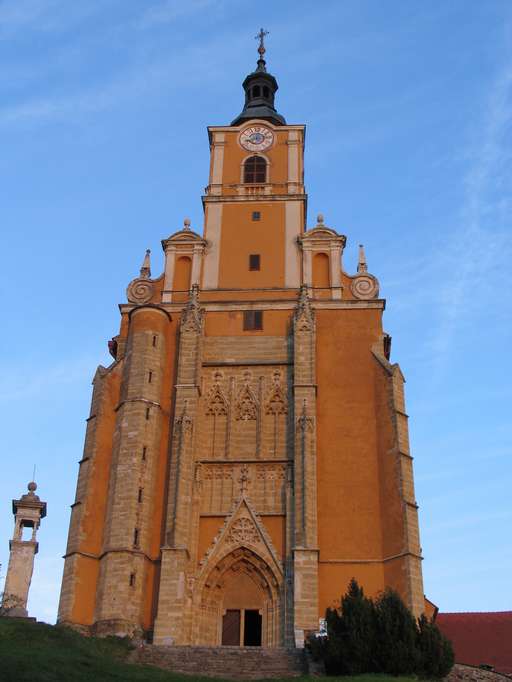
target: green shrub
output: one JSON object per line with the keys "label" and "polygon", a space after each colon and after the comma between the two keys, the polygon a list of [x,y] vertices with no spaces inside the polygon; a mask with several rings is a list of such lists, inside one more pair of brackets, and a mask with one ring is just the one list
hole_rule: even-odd
{"label": "green shrub", "polygon": [[451,642],[445,637],[434,623],[422,615],[418,621],[417,645],[421,658],[421,669],[419,673],[422,677],[429,678],[441,678],[446,676],[450,671],[454,663],[454,652]]}
{"label": "green shrub", "polygon": [[362,589],[353,578],[349,584],[346,594],[342,597],[338,608],[326,609],[327,636],[309,638],[307,645],[314,659],[323,662],[328,675],[355,675],[367,673],[384,673],[392,675],[416,675],[429,678],[440,678],[449,673],[454,661],[452,645],[442,634],[434,623],[422,615],[418,622],[395,591],[387,589],[374,601],[365,596]]}
{"label": "green shrub", "polygon": [[377,665],[377,671],[395,675],[408,675],[416,672],[421,668],[420,656],[417,647],[417,628],[414,616],[405,605],[398,594],[389,588],[379,596],[375,605],[376,621],[376,637],[375,646]]}

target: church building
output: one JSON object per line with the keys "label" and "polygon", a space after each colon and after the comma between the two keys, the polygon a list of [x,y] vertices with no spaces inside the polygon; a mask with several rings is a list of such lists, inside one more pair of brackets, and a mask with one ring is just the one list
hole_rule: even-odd
{"label": "church building", "polygon": [[307,196],[304,184],[305,124],[288,124],[275,107],[277,81],[266,69],[262,31],[257,68],[244,79],[245,102],[241,113],[228,125],[209,127],[210,163],[208,184],[203,195],[204,227],[196,231],[186,219],[182,228],[161,241],[166,260],[163,274],[153,278],[148,251],[138,277],[127,287],[127,301],[120,304],[120,331],[109,344],[114,362],[96,371],[75,500],[72,509],[59,609],[59,622],[96,634],[143,634],[156,644],[207,645],[300,646],[355,577],[369,596],[394,587],[417,617],[425,610],[418,525],[402,371],[390,361],[390,339],[381,326],[385,301],[379,297],[379,281],[369,272],[362,246],[355,274],[348,274],[342,261],[346,238],[320,216],[307,228]]}

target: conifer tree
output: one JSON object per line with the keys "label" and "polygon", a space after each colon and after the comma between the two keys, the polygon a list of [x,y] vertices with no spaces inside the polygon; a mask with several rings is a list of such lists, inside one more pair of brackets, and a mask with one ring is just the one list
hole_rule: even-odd
{"label": "conifer tree", "polygon": [[327,675],[354,675],[374,672],[395,675],[416,675],[430,679],[446,677],[453,665],[454,656],[451,644],[434,623],[423,615],[417,621],[396,592],[388,588],[375,601],[365,596],[363,590],[354,578],[350,582],[346,594],[342,597],[338,608],[326,609],[327,636],[309,638],[308,646],[315,660],[323,660]]}
{"label": "conifer tree", "polygon": [[395,675],[406,675],[414,673],[419,668],[420,658],[417,646],[417,628],[415,618],[395,591],[388,588],[378,598],[375,606],[376,612],[376,626],[377,630],[376,647],[377,665],[379,672]]}
{"label": "conifer tree", "polygon": [[373,671],[375,667],[374,655],[375,637],[375,609],[372,601],[365,596],[363,590],[353,577],[349,584],[348,591],[341,599],[341,608],[343,627],[343,649],[342,674],[353,675]]}
{"label": "conifer tree", "polygon": [[441,632],[435,623],[422,614],[418,620],[417,645],[421,659],[421,668],[418,672],[422,677],[429,678],[441,678],[446,676],[450,671],[454,663],[454,651],[451,643]]}

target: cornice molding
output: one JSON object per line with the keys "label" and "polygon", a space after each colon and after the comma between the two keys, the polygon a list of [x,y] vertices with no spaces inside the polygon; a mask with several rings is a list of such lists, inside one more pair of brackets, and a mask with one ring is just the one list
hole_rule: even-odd
{"label": "cornice molding", "polygon": [[[261,310],[287,310],[294,311],[296,307],[296,300],[284,299],[271,301],[258,299],[249,301],[236,301],[232,300],[224,301],[209,301],[201,299],[201,307],[207,312],[223,312],[252,310],[256,309]],[[385,299],[361,300],[320,300],[316,301],[313,299],[310,304],[314,310],[340,310],[363,309],[374,309],[385,310]],[[177,303],[163,303],[160,308],[167,310],[170,313],[181,313],[183,309],[183,304]],[[130,313],[133,306],[126,304],[119,304],[120,313]],[[206,295],[208,290],[202,290],[202,296]]]}

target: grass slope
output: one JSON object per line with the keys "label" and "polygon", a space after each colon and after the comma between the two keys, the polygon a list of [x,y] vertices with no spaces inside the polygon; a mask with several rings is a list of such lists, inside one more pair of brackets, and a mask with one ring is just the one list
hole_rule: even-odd
{"label": "grass slope", "polygon": [[[117,681],[130,682],[191,682],[198,680],[212,682],[211,678],[201,678],[166,672],[153,667],[132,665],[124,662],[132,646],[128,640],[113,637],[107,638],[84,637],[69,629],[44,624],[6,618],[0,618],[0,682],[113,682]],[[339,679],[343,682],[413,682],[411,678],[396,678],[374,675],[365,675],[360,677],[328,678],[329,682]],[[295,678],[294,682],[310,682],[312,678]]]}

